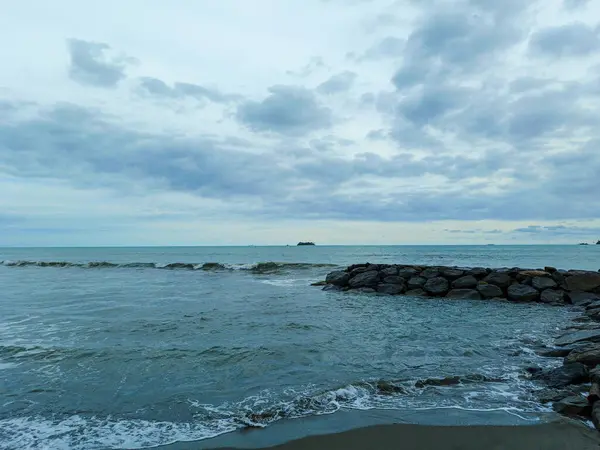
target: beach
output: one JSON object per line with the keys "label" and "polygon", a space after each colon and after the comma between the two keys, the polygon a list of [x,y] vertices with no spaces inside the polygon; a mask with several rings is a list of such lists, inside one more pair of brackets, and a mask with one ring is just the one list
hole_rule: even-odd
{"label": "beach", "polygon": [[[400,424],[396,425],[383,425],[356,429],[340,433],[317,436],[311,436],[268,448],[282,450],[459,450],[595,450],[600,448],[600,438],[597,432],[580,423],[565,420],[552,423],[530,426],[428,426]],[[226,450],[223,446],[220,450]]]}

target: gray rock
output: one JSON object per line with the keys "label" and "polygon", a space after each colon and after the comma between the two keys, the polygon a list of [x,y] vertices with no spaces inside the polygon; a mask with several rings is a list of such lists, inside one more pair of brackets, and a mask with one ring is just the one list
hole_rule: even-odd
{"label": "gray rock", "polygon": [[546,357],[566,357],[572,350],[572,348],[548,348],[550,349],[546,349],[540,350],[536,352],[539,356]]}
{"label": "gray rock", "polygon": [[404,268],[399,268],[398,272],[398,276],[402,277],[403,278],[408,279],[414,276],[418,273],[418,270],[412,267],[402,267]]}
{"label": "gray rock", "polygon": [[368,271],[360,273],[350,279],[348,285],[353,289],[364,287],[373,287],[377,285],[379,281],[379,272],[375,270],[370,270],[372,271]]}
{"label": "gray rock", "polygon": [[595,367],[589,371],[590,380],[594,383],[600,383],[600,366],[597,366]]}
{"label": "gray rock", "polygon": [[464,274],[464,270],[459,269],[455,268],[443,268],[440,272],[442,277],[443,277],[450,280],[455,280],[463,276]]}
{"label": "gray rock", "polygon": [[585,272],[583,273],[579,273],[566,278],[565,282],[566,286],[569,291],[588,292],[594,291],[600,288],[600,273],[596,272]]}
{"label": "gray rock", "polygon": [[547,277],[533,277],[531,281],[531,286],[540,291],[542,291],[548,289],[553,289],[557,287],[557,283],[551,278]]}
{"label": "gray rock", "polygon": [[380,270],[380,275],[383,279],[384,278],[388,276],[396,276],[398,273],[398,268],[393,266],[389,266],[391,267],[382,268],[384,269]]}
{"label": "gray rock", "polygon": [[501,298],[504,296],[502,289],[497,286],[492,284],[484,283],[480,282],[477,286],[477,290],[481,295],[484,299]]}
{"label": "gray rock", "polygon": [[589,367],[594,366],[600,364],[600,345],[592,345],[594,344],[582,347],[573,349],[565,358],[565,364],[577,362],[584,364]]}
{"label": "gray rock", "polygon": [[397,276],[387,276],[383,279],[384,283],[391,284],[404,284],[405,282],[404,278]]}
{"label": "gray rock", "polygon": [[348,271],[350,275],[351,278],[355,277],[356,275],[369,271],[376,270],[371,267],[367,266],[360,266]]}
{"label": "gray rock", "polygon": [[555,282],[562,287],[565,287],[565,275],[560,271],[559,271],[552,273],[551,276]]}
{"label": "gray rock", "polygon": [[580,306],[587,306],[593,303],[593,302],[600,301],[600,296],[592,293],[580,292],[569,292],[567,295],[570,301],[573,305]]}
{"label": "gray rock", "polygon": [[581,396],[571,396],[563,399],[553,404],[553,409],[557,412],[564,415],[571,416],[576,416],[589,417],[591,413],[591,406],[588,402],[586,398]]}
{"label": "gray rock", "polygon": [[593,405],[591,413],[591,419],[594,425],[597,430],[600,430],[600,402],[596,401]]}
{"label": "gray rock", "polygon": [[557,402],[567,397],[572,396],[580,396],[583,391],[581,386],[571,386],[571,387],[559,389],[548,388],[540,390],[535,392],[536,397],[538,398],[541,403],[551,403]]}
{"label": "gray rock", "polygon": [[509,286],[507,292],[509,300],[517,302],[524,302],[537,301],[540,297],[540,293],[535,289],[527,285],[519,284],[516,284]]}
{"label": "gray rock", "polygon": [[488,275],[489,271],[488,269],[481,267],[475,267],[466,271],[466,275],[471,275],[478,279],[481,279]]}
{"label": "gray rock", "polygon": [[322,288],[323,291],[341,291],[343,288],[339,286],[333,285],[329,284],[331,285],[327,285]]}
{"label": "gray rock", "polygon": [[560,388],[571,385],[585,383],[589,381],[589,376],[587,367],[580,363],[570,363],[554,369],[544,370],[533,375],[532,378],[534,379],[543,381],[553,388]]}
{"label": "gray rock", "polygon": [[545,271],[551,274],[557,272],[557,269],[555,267],[547,266],[545,268],[544,266],[544,271]]}
{"label": "gray rock", "polygon": [[341,287],[347,286],[350,279],[350,274],[344,271],[335,271],[330,273],[326,277],[326,283],[329,284]]}
{"label": "gray rock", "polygon": [[427,296],[427,294],[423,289],[419,288],[415,289],[407,290],[405,293],[405,295],[410,296],[414,296],[418,297]]}
{"label": "gray rock", "polygon": [[483,279],[489,284],[495,285],[499,287],[503,290],[506,290],[510,285],[512,281],[511,277],[506,273],[496,272],[492,272]]}
{"label": "gray rock", "polygon": [[377,292],[384,294],[393,295],[397,295],[401,294],[405,292],[406,288],[404,284],[392,284],[382,283],[377,286]]}
{"label": "gray rock", "polygon": [[477,286],[478,280],[472,275],[468,275],[459,278],[454,281],[453,280],[452,286],[453,288],[458,289],[469,289],[474,288]]}
{"label": "gray rock", "polygon": [[427,279],[439,277],[440,273],[439,269],[435,268],[427,268],[421,272],[420,276],[425,278]]}
{"label": "gray rock", "polygon": [[411,277],[408,281],[407,283],[408,289],[419,289],[423,287],[427,281],[428,280],[422,277],[418,276],[416,277]]}
{"label": "gray rock", "polygon": [[458,298],[465,299],[480,300],[481,296],[477,290],[471,289],[452,289],[447,295],[448,298]]}
{"label": "gray rock", "polygon": [[565,303],[565,294],[563,290],[558,290],[546,289],[541,293],[540,298],[540,302],[544,303],[557,305]]}
{"label": "gray rock", "polygon": [[561,336],[555,341],[556,345],[562,346],[569,345],[579,342],[600,342],[600,329],[593,329],[591,330],[583,330],[565,334]]}
{"label": "gray rock", "polygon": [[429,279],[428,279],[423,288],[424,290],[432,295],[438,296],[442,296],[446,294],[449,290],[449,281],[442,277],[434,277]]}
{"label": "gray rock", "polygon": [[359,293],[368,294],[372,294],[377,292],[376,289],[369,287],[362,287],[355,290],[355,292]]}

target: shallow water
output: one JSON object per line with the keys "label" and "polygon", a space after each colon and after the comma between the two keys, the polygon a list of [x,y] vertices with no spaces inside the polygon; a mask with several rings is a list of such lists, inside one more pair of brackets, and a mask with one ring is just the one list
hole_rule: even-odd
{"label": "shallow water", "polygon": [[[600,266],[600,247],[329,247],[94,249],[0,249],[0,369],[0,447],[13,449],[42,448],[143,448],[179,441],[201,440],[246,427],[286,423],[298,418],[360,410],[391,411],[403,417],[427,415],[430,423],[446,423],[461,416],[466,424],[478,417],[497,423],[497,413],[523,424],[553,416],[530,395],[536,386],[521,376],[523,365],[559,363],[536,355],[531,349],[550,341],[574,313],[567,308],[475,301],[457,301],[328,293],[307,285],[320,279],[335,266],[367,261],[430,264],[541,267],[596,269]],[[461,384],[450,386],[414,386],[419,379],[460,375]],[[399,392],[387,393],[376,388],[380,379],[393,384]],[[210,261],[221,265],[202,266]]]}

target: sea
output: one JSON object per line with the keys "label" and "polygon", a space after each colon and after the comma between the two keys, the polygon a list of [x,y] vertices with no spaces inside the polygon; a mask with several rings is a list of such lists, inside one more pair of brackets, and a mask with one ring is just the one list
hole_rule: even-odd
{"label": "sea", "polygon": [[[528,268],[600,269],[600,246],[318,246],[270,247],[21,248],[0,248],[0,449],[199,449],[233,445],[248,448],[271,445],[310,434],[333,432],[376,423],[411,423],[451,425],[488,424],[526,425],[557,418],[549,407],[538,402],[534,392],[544,387],[526,377],[524,368],[558,365],[561,360],[539,357],[534,350],[551,342],[577,313],[573,308],[502,302],[394,297],[324,291],[310,284],[324,279],[328,272],[357,262]],[[457,377],[452,385],[438,385],[430,379]]]}

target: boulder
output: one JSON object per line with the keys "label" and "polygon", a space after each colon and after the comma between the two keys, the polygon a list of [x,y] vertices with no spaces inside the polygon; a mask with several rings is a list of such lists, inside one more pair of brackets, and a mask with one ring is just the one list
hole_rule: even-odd
{"label": "boulder", "polygon": [[456,298],[476,300],[480,300],[481,296],[477,290],[473,289],[452,289],[446,296],[449,298]]}
{"label": "boulder", "polygon": [[600,301],[600,296],[592,293],[580,292],[569,292],[567,295],[570,301],[573,305],[580,306],[587,306],[593,303],[593,302]]}
{"label": "boulder", "polygon": [[355,292],[359,293],[368,294],[372,294],[377,292],[376,289],[369,287],[361,287],[355,290]]}
{"label": "boulder", "polygon": [[375,270],[372,270],[360,273],[359,273],[350,279],[348,283],[351,289],[355,289],[365,287],[373,287],[377,285],[379,281],[379,272]]}
{"label": "boulder", "polygon": [[589,330],[583,330],[565,334],[556,339],[555,344],[561,346],[570,345],[579,342],[600,342],[600,329],[593,329]]}
{"label": "boulder", "polygon": [[553,289],[557,287],[557,284],[552,278],[544,276],[537,276],[532,278],[531,283],[532,287],[540,291],[548,289]]}
{"label": "boulder", "polygon": [[431,267],[433,268],[428,268],[422,271],[420,275],[420,276],[425,278],[427,279],[439,277],[440,273],[439,269],[435,268]]}
{"label": "boulder", "polygon": [[419,289],[423,287],[427,281],[427,279],[419,276],[415,276],[417,277],[411,277],[408,281],[407,283],[408,289]]}
{"label": "boulder", "polygon": [[543,381],[553,388],[560,388],[575,384],[581,384],[589,381],[589,375],[586,366],[580,363],[570,363],[557,368],[542,371],[537,373],[532,376],[533,379]]}
{"label": "boulder", "polygon": [[540,302],[549,304],[553,304],[557,305],[560,304],[564,304],[566,299],[564,291],[558,290],[546,289],[541,293],[540,298]]}
{"label": "boulder", "polygon": [[597,430],[600,430],[600,402],[595,402],[593,405],[591,414],[591,418],[592,422]]}
{"label": "boulder", "polygon": [[413,267],[403,267],[398,270],[398,276],[402,277],[403,278],[408,279],[414,276],[418,273],[418,270]]}
{"label": "boulder", "polygon": [[380,270],[380,275],[383,279],[384,278],[388,276],[396,276],[398,273],[398,268],[393,266],[389,266],[391,267],[387,267]]}
{"label": "boulder", "polygon": [[481,295],[485,299],[498,298],[502,298],[504,295],[502,289],[497,286],[492,284],[484,283],[480,282],[477,286],[477,290]]}
{"label": "boulder", "polygon": [[344,271],[335,271],[330,273],[326,277],[326,283],[337,286],[343,287],[347,286],[350,279],[350,274]]}
{"label": "boulder", "polygon": [[557,272],[557,269],[554,267],[550,266],[546,266],[545,268],[544,266],[544,271],[549,273],[551,274]]}
{"label": "boulder", "polygon": [[539,270],[522,270],[517,273],[523,277],[548,277],[551,275],[548,272]]}
{"label": "boulder", "polygon": [[497,286],[503,290],[506,290],[510,285],[512,281],[511,277],[507,273],[497,272],[492,272],[482,280],[488,283]]}
{"label": "boulder", "polygon": [[596,272],[585,272],[583,273],[579,273],[566,278],[565,282],[566,286],[569,291],[588,292],[592,292],[600,288],[600,273]]}
{"label": "boulder", "polygon": [[446,294],[449,290],[449,281],[442,277],[435,277],[428,279],[423,288],[427,292],[432,295],[437,296],[442,296]]}
{"label": "boulder", "polygon": [[477,286],[478,280],[472,275],[468,275],[461,277],[452,282],[452,287],[455,289],[469,289],[474,288]]}
{"label": "boulder", "polygon": [[557,412],[564,415],[570,416],[574,416],[589,417],[591,413],[591,406],[588,402],[586,398],[581,396],[572,396],[561,399],[557,402],[553,404],[553,409]]}
{"label": "boulder", "polygon": [[464,274],[464,270],[459,269],[455,268],[443,268],[440,272],[442,277],[443,277],[450,280],[455,280],[463,276]]}
{"label": "boulder", "polygon": [[559,271],[558,271],[551,274],[552,279],[557,282],[557,284],[561,286],[561,287],[565,287],[565,277],[563,273]]}
{"label": "boulder", "polygon": [[600,345],[595,345],[590,345],[573,349],[564,359],[565,364],[578,362],[584,364],[589,367],[594,366],[600,364]]}
{"label": "boulder", "polygon": [[600,383],[600,366],[597,366],[595,367],[589,371],[589,374],[591,382],[596,383]]}
{"label": "boulder", "polygon": [[415,296],[419,297],[423,296],[427,296],[427,294],[423,289],[419,288],[415,289],[407,290],[405,293],[405,295],[410,296]]}
{"label": "boulder", "polygon": [[387,276],[383,278],[383,282],[389,284],[404,284],[405,282],[404,278],[397,276],[393,275],[395,276]]}
{"label": "boulder", "polygon": [[475,268],[468,269],[465,274],[467,275],[471,275],[478,279],[481,279],[488,275],[491,272],[487,269],[482,267],[473,267]]}
{"label": "boulder", "polygon": [[509,286],[507,292],[509,300],[517,302],[524,302],[537,301],[540,297],[539,292],[534,288],[527,285],[519,284],[516,284]]}
{"label": "boulder", "polygon": [[379,394],[384,395],[402,394],[406,394],[406,390],[401,386],[394,384],[384,380],[376,381],[376,388]]}
{"label": "boulder", "polygon": [[397,295],[401,294],[405,292],[406,288],[404,284],[392,284],[382,283],[377,286],[377,292],[379,293],[391,295]]}
{"label": "boulder", "polygon": [[350,275],[351,279],[359,274],[370,271],[376,270],[369,266],[360,266],[348,271]]}
{"label": "boulder", "polygon": [[536,352],[539,356],[546,357],[566,357],[572,350],[572,348],[549,348],[547,349],[539,350]]}
{"label": "boulder", "polygon": [[330,284],[324,286],[322,290],[325,291],[340,291],[343,289],[342,287]]}
{"label": "boulder", "polygon": [[452,377],[438,378],[431,378],[417,381],[414,386],[418,388],[423,388],[427,386],[449,386],[456,385],[460,384],[461,380],[457,375]]}
{"label": "boulder", "polygon": [[356,264],[348,266],[346,270],[346,271],[350,273],[354,270],[358,268],[364,268],[370,265],[368,264],[370,263],[359,263],[361,264]]}
{"label": "boulder", "polygon": [[581,396],[581,386],[572,387],[560,389],[547,388],[535,392],[536,396],[541,403],[552,403],[557,402],[567,397],[572,396]]}

